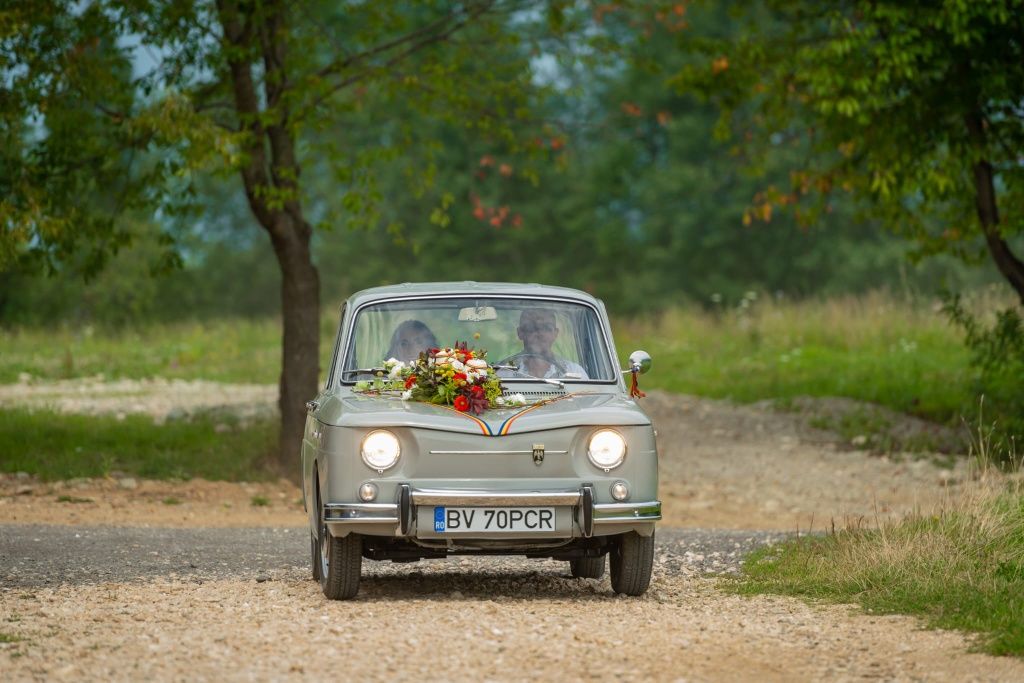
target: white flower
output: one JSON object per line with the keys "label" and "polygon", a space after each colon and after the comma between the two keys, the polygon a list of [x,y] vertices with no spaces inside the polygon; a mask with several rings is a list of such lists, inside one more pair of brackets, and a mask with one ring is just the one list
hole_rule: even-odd
{"label": "white flower", "polygon": [[404,362],[399,361],[395,361],[395,364],[391,365],[389,372],[389,377],[393,379],[400,377],[406,367]]}
{"label": "white flower", "polygon": [[451,365],[455,371],[460,372],[465,370],[466,366],[462,362],[458,360],[453,358],[451,361]]}
{"label": "white flower", "polygon": [[526,402],[525,396],[521,393],[516,393],[512,398],[519,404],[525,404]]}
{"label": "white flower", "polygon": [[406,390],[402,392],[401,396],[401,400],[406,401],[410,400],[412,395],[412,390],[410,389],[411,390]]}
{"label": "white flower", "polygon": [[506,400],[503,396],[499,396],[495,399],[495,403],[500,406],[504,406],[506,404]]}
{"label": "white flower", "polygon": [[466,366],[474,369],[481,370],[486,368],[487,364],[486,360],[475,358],[466,361]]}
{"label": "white flower", "polygon": [[390,368],[391,366],[403,363],[396,358],[392,357],[383,362],[383,366],[386,368]]}

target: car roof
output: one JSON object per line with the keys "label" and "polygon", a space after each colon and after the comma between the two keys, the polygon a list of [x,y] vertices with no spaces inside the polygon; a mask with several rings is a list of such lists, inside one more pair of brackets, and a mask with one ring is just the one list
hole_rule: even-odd
{"label": "car roof", "polygon": [[600,307],[600,302],[593,296],[577,289],[533,283],[514,283],[492,282],[460,281],[456,282],[442,282],[406,283],[369,288],[352,294],[348,300],[348,304],[357,307],[367,303],[399,298],[438,295],[461,295],[484,296],[490,295],[572,299]]}

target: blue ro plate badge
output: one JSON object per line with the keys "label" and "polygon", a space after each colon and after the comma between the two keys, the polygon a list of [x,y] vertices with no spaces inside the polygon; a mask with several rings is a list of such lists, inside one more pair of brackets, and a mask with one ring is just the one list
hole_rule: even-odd
{"label": "blue ro plate badge", "polygon": [[434,532],[445,532],[445,508],[442,506],[437,506],[434,510]]}

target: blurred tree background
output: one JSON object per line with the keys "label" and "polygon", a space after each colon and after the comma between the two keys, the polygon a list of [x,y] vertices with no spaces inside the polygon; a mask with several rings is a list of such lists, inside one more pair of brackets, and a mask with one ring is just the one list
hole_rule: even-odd
{"label": "blurred tree background", "polygon": [[[745,213],[764,188],[789,186],[791,174],[812,152],[805,143],[780,144],[756,158],[753,143],[716,134],[719,107],[668,83],[679,72],[700,63],[688,46],[712,39],[732,39],[745,28],[728,3],[651,5],[648,9],[587,4],[587,30],[607,32],[613,46],[566,34],[541,44],[494,45],[494,60],[530,59],[537,91],[530,118],[510,123],[537,146],[530,155],[507,151],[501,141],[394,100],[368,101],[345,121],[348,130],[319,130],[322,138],[343,137],[370,156],[401,128],[417,130],[433,149],[408,148],[373,161],[374,216],[359,222],[341,204],[364,194],[357,178],[339,179],[323,165],[304,172],[316,198],[310,212],[321,226],[314,239],[314,258],[320,269],[322,300],[332,309],[353,290],[392,282],[459,279],[555,282],[591,291],[605,300],[613,312],[655,311],[680,302],[738,301],[750,290],[792,298],[861,292],[880,288],[931,296],[1000,280],[991,265],[942,256],[912,260],[916,245],[860,212],[852,197],[836,196],[811,224],[799,225],[791,214],[777,213],[768,221],[744,221]],[[83,284],[89,252],[74,252],[47,274],[30,261],[8,267],[0,276],[0,323],[7,325],[99,324],[112,325],[230,316],[263,317],[280,313],[280,276],[266,234],[256,230],[237,178],[208,174],[197,179],[194,210],[181,217],[128,212],[118,219],[126,240],[103,271]],[[167,233],[172,233],[183,267],[163,269]],[[436,213],[442,193],[451,199],[441,221]],[[587,52],[605,47],[604,56]]]}
{"label": "blurred tree background", "polygon": [[[287,7],[303,27],[300,63],[330,62],[349,35],[387,36],[393,20],[406,30],[434,15],[485,17],[487,21],[443,40],[451,50],[413,52],[323,111],[301,131],[302,207],[313,231],[312,255],[326,312],[359,288],[406,281],[466,280],[535,281],[582,288],[604,299],[614,315],[650,314],[683,304],[713,307],[744,301],[747,292],[794,300],[886,290],[927,300],[992,284],[1013,292],[984,250],[994,234],[1010,255],[1023,253],[1019,188],[1023,89],[1021,2],[933,2],[919,8],[896,3],[724,2],[550,2],[380,3],[343,10],[334,3],[308,0]],[[96,325],[116,327],[195,319],[262,318],[281,315],[281,276],[267,232],[259,230],[238,176],[179,157],[158,145],[145,148],[147,163],[128,186],[122,157],[98,163],[89,184],[48,184],[51,195],[21,191],[32,181],[0,167],[0,326]],[[32,158],[33,143],[89,140],[91,153],[102,160],[110,132],[96,122],[133,97],[131,74],[161,61],[202,64],[203,41],[174,33],[191,18],[215,15],[218,2],[133,0],[126,11],[161,17],[183,54],[152,56],[136,49],[138,27],[95,39],[115,56],[89,111],[64,112],[60,129],[25,117],[31,91],[3,101],[3,160],[12,169]],[[1009,308],[990,331],[948,298],[950,317],[963,326],[980,368],[1002,377],[1024,367],[1019,313]],[[17,48],[30,31],[46,46],[49,17],[83,15],[99,3],[82,2],[70,9],[43,0],[0,12],[0,86],[15,82],[26,67]],[[974,196],[974,169],[989,169],[1003,220],[979,229]],[[152,126],[162,135],[182,134],[195,147],[203,137],[167,127],[187,127],[193,119],[164,111]],[[112,217],[107,231],[67,211],[94,207]],[[48,232],[47,213],[63,201],[67,223]],[[241,12],[269,12],[277,2],[237,2]],[[1023,399],[1016,380],[1002,388],[1011,407]],[[974,103],[974,129],[957,106]],[[345,25],[346,11],[371,27]],[[163,187],[159,203],[146,188]]]}

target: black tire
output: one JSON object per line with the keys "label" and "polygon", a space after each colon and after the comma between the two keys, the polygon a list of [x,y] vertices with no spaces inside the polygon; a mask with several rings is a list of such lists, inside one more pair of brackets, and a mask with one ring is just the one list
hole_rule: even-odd
{"label": "black tire", "polygon": [[[328,599],[337,600],[351,599],[357,594],[360,581],[362,558],[362,537],[352,532],[344,537],[334,537],[329,534],[322,520],[319,524],[318,538],[313,550],[314,561],[318,568],[313,570],[318,577],[322,591]],[[319,518],[323,519],[323,509],[320,503],[320,495],[317,489],[316,501]]]}
{"label": "black tire", "polygon": [[605,569],[605,554],[598,557],[586,557],[570,560],[570,567],[571,575],[575,578],[600,579],[604,575]]}
{"label": "black tire", "polygon": [[311,572],[313,581],[318,582],[320,581],[320,561],[318,551],[318,543],[317,538],[311,530],[310,535],[310,544]]}
{"label": "black tire", "polygon": [[621,535],[610,551],[610,572],[612,588],[615,592],[633,596],[643,595],[650,583],[653,565],[654,547],[654,534],[648,537],[641,536],[635,532],[629,532]]}

